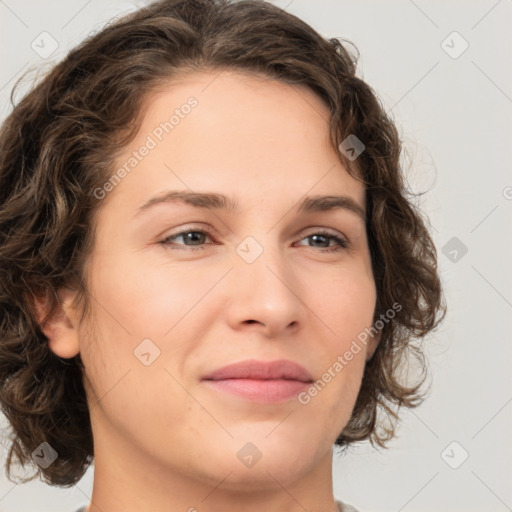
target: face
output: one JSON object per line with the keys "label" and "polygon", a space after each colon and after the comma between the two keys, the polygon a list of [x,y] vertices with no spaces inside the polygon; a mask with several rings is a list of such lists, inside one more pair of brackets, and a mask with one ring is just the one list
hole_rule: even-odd
{"label": "face", "polygon": [[[344,358],[358,335],[372,324],[376,294],[364,221],[365,187],[345,171],[329,141],[329,108],[309,89],[230,72],[214,73],[194,73],[147,98],[143,122],[137,136],[116,161],[122,179],[104,186],[97,217],[95,246],[87,265],[94,322],[77,325],[77,345],[86,369],[85,376],[96,450],[118,454],[121,459],[137,452],[138,462],[216,485],[230,472],[228,486],[258,488],[270,483],[269,473],[286,486],[325,462],[335,440],[349,420],[361,383],[365,361],[374,348],[370,343]],[[303,367],[313,381],[323,381],[315,393],[304,381],[279,379],[273,382],[251,379],[203,380],[224,366],[249,360],[265,363],[286,359]],[[225,208],[210,200],[172,198],[171,191],[226,195]],[[327,208],[320,202],[302,204],[308,196],[343,196],[337,207]],[[171,130],[165,123],[175,111]],[[227,208],[234,201],[236,212]],[[63,345],[53,344],[56,353]]]}

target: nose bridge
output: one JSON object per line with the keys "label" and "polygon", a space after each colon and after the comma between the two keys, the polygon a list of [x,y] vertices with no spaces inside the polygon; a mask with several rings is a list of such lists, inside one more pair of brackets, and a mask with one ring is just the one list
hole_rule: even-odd
{"label": "nose bridge", "polygon": [[243,273],[248,272],[249,277],[256,272],[258,281],[263,285],[267,281],[273,281],[277,279],[276,274],[283,280],[287,273],[287,268],[286,255],[282,250],[272,233],[266,233],[262,231],[261,233],[248,235],[236,246],[236,252],[238,257],[236,267]]}
{"label": "nose bridge", "polygon": [[288,325],[302,321],[303,311],[303,305],[298,296],[296,290],[299,286],[287,262],[286,255],[270,232],[260,234],[250,235],[242,240],[236,248],[236,259],[234,276],[236,292],[235,304],[236,322],[256,321],[262,324],[269,330],[276,331],[286,328]]}

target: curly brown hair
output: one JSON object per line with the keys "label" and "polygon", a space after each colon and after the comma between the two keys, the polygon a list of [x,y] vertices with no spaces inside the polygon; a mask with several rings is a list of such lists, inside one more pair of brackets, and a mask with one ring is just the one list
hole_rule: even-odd
{"label": "curly brown hair", "polygon": [[[134,138],[140,125],[144,98],[179,74],[189,71],[233,69],[289,83],[306,85],[323,99],[330,109],[330,139],[335,148],[352,133],[366,146],[356,161],[338,152],[347,171],[366,185],[367,233],[377,293],[375,320],[397,303],[402,307],[381,331],[381,340],[372,358],[368,361],[352,417],[335,442],[341,447],[364,438],[381,447],[393,436],[400,406],[415,407],[424,397],[425,363],[421,340],[438,325],[446,312],[437,266],[436,249],[405,182],[400,165],[401,143],[395,126],[371,87],[356,75],[357,61],[340,38],[325,39],[302,20],[271,4],[255,0],[160,0],[124,17],[83,41],[47,73],[19,102],[2,125],[0,133],[0,404],[12,430],[6,467],[9,480],[14,462],[33,464],[37,471],[28,481],[39,475],[46,483],[66,487],[77,483],[93,460],[93,440],[85,391],[82,382],[84,368],[79,354],[67,360],[52,353],[41,327],[59,307],[58,291],[62,286],[77,290],[83,318],[88,314],[90,303],[84,264],[93,247],[98,200],[92,192],[111,177],[116,154]],[[56,461],[44,470],[33,463],[31,453],[45,440],[59,453]],[[412,385],[402,381],[403,368],[413,355],[419,363],[420,375]],[[34,297],[45,297],[48,314],[42,319],[36,314]],[[380,419],[381,413],[392,420],[386,427]]]}

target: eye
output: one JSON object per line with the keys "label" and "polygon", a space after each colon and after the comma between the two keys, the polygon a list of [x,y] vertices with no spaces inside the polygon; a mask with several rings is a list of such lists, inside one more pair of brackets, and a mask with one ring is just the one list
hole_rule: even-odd
{"label": "eye", "polygon": [[[160,242],[164,246],[171,249],[182,249],[187,248],[190,250],[200,250],[204,249],[204,240],[205,236],[210,238],[210,235],[208,231],[200,229],[191,229],[190,228],[175,234],[171,235]],[[171,241],[181,238],[186,243],[182,244],[176,244]],[[188,245],[189,241],[191,245]]]}
{"label": "eye", "polygon": [[[345,239],[339,236],[324,230],[320,230],[309,235],[302,240],[311,239],[316,243],[327,244],[327,248],[323,248],[320,252],[335,252],[340,251],[349,247],[349,242]],[[333,241],[337,244],[329,248],[328,246],[331,241]]]}
{"label": "eye", "polygon": [[[215,243],[206,244],[204,240],[208,238],[212,239],[212,236],[208,230],[188,228],[175,234],[168,236],[159,243],[170,249],[189,250],[203,250],[205,245],[214,245]],[[339,236],[324,230],[320,230],[305,237],[300,241],[309,239],[316,243],[320,243],[320,252],[335,252],[340,251],[349,247],[349,241]],[[175,243],[175,241],[181,239],[183,243]],[[330,246],[331,241],[336,245]]]}

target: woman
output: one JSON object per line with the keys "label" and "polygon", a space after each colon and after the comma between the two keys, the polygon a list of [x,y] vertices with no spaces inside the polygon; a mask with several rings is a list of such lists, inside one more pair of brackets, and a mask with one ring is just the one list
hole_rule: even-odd
{"label": "woman", "polygon": [[[435,248],[420,214],[409,201],[399,165],[401,147],[395,126],[368,85],[354,75],[356,62],[337,39],[326,40],[298,18],[268,3],[248,1],[168,0],[154,3],[122,19],[80,44],[16,105],[0,131],[0,301],[0,401],[14,433],[6,467],[29,462],[49,485],[72,486],[94,460],[94,491],[85,511],[244,511],[355,510],[332,496],[332,448],[367,439],[382,447],[393,436],[400,406],[413,407],[421,401],[424,366],[420,340],[438,325],[444,312]],[[414,357],[421,370],[414,383],[402,380],[403,368]]]}

